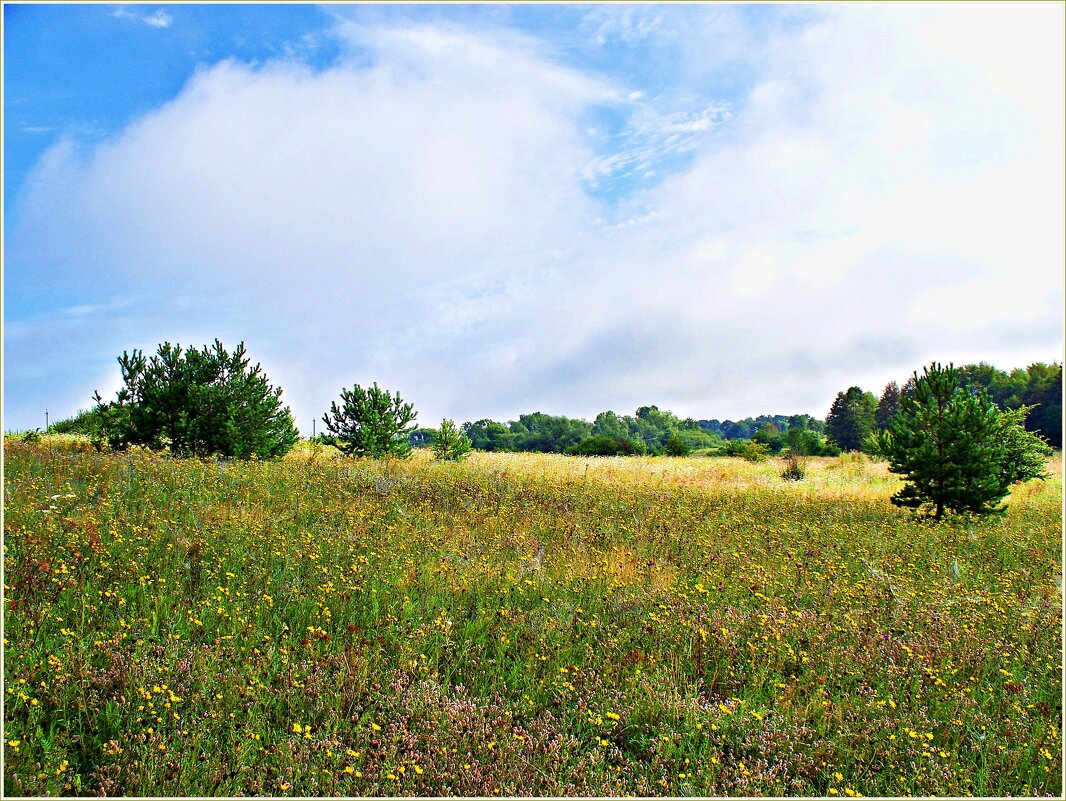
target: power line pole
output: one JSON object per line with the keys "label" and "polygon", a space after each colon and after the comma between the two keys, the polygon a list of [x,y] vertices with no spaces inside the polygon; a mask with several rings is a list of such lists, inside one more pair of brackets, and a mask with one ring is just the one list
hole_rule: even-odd
{"label": "power line pole", "polygon": [[46,423],[45,430],[46,432],[49,426],[49,413],[47,409],[46,408],[45,413]]}

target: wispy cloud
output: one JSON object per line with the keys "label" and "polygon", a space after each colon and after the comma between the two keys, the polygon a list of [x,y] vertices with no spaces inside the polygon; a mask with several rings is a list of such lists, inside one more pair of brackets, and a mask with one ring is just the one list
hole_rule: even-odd
{"label": "wispy cloud", "polygon": [[139,13],[130,9],[135,7],[119,6],[112,11],[112,16],[117,18],[134,20],[155,28],[167,28],[173,23],[173,17],[163,9],[159,9],[149,14]]}
{"label": "wispy cloud", "polygon": [[731,119],[731,105],[725,102],[712,103],[691,111],[686,110],[663,113],[639,96],[634,100],[635,108],[629,113],[629,120],[622,131],[602,138],[599,146],[608,152],[592,160],[584,169],[584,178],[592,190],[609,190],[618,180],[635,177],[651,179],[662,166],[669,166],[670,159],[699,149],[709,135]]}
{"label": "wispy cloud", "polygon": [[653,6],[616,6],[604,8],[594,8],[587,14],[582,22],[582,28],[591,33],[597,43],[603,45],[615,39],[630,44],[642,41],[662,32],[664,25],[664,14]]}

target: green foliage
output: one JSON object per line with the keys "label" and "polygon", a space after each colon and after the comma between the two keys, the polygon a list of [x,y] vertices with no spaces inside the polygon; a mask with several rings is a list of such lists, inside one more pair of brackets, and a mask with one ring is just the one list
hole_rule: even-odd
{"label": "green foliage", "polygon": [[752,462],[758,462],[765,461],[769,456],[769,449],[765,444],[746,440],[730,440],[725,445],[723,452],[728,456],[734,456],[742,458]]}
{"label": "green foliage", "polygon": [[340,408],[334,400],[329,411],[322,418],[329,433],[329,442],[347,455],[380,458],[391,456],[405,458],[411,454],[410,434],[415,430],[414,422],[417,416],[412,404],[403,402],[398,392],[393,394],[379,388],[376,382],[366,390],[357,384],[351,389],[342,389]]}
{"label": "green foliage", "polygon": [[259,364],[251,366],[243,342],[230,354],[217,338],[212,346],[183,351],[180,344],[161,343],[156,354],[147,359],[142,351],[124,352],[118,359],[124,384],[113,402],[106,402],[96,393],[97,408],[92,412],[98,426],[97,431],[114,448],[122,449],[135,444],[157,450],[168,446],[175,455],[220,456],[242,459],[283,456],[299,437],[289,409],[280,404],[281,389],[271,387]]}
{"label": "green foliage", "polygon": [[757,417],[749,417],[739,421],[701,420],[697,424],[705,431],[725,439],[750,439],[765,424],[770,423],[781,433],[796,429],[813,431],[820,434],[824,432],[824,422],[805,414],[777,415],[761,415]]}
{"label": "green foliage", "polygon": [[594,434],[578,443],[570,446],[563,452],[568,455],[600,456],[637,455],[646,453],[646,449],[642,442],[637,442],[624,438],[618,438],[600,434]]}
{"label": "green foliage", "polygon": [[673,450],[687,448],[689,452],[698,448],[713,448],[720,444],[721,438],[717,435],[703,429],[699,423],[692,419],[681,420],[671,412],[652,405],[637,408],[635,417],[624,416],[621,421],[629,428],[629,439],[643,441],[648,451],[654,453],[669,453],[668,444],[673,437]]}
{"label": "green foliage", "polygon": [[75,416],[67,419],[61,420],[51,424],[47,429],[47,433],[58,434],[79,434],[94,438],[102,437],[105,418],[98,407],[88,410],[79,410]]}
{"label": "green foliage", "polygon": [[521,415],[518,421],[512,421],[509,428],[512,435],[512,446],[513,450],[552,453],[561,453],[568,447],[576,444],[592,434],[592,427],[587,421],[561,416],[554,416],[539,412]]}
{"label": "green foliage", "polygon": [[722,442],[718,436],[705,430],[694,419],[681,420],[669,411],[663,411],[654,406],[642,406],[634,416],[619,416],[613,411],[600,412],[591,425],[583,420],[541,413],[525,414],[507,425],[486,419],[463,425],[463,429],[476,449],[490,451],[529,451],[579,454],[586,455],[665,453],[668,441],[674,436],[674,449],[679,451],[714,448]]}
{"label": "green foliage", "polygon": [[984,389],[962,386],[959,370],[934,363],[919,378],[915,372],[913,397],[902,397],[900,412],[878,438],[878,449],[890,462],[890,471],[902,475],[907,483],[892,499],[893,504],[913,508],[932,506],[936,520],[946,511],[985,514],[1005,511],[1000,504],[1014,482],[1043,476],[1043,458],[1047,445],[1021,427],[1027,409],[1001,413]]}
{"label": "green foliage", "polygon": [[506,425],[489,419],[483,419],[478,421],[464,423],[461,428],[463,432],[471,441],[473,448],[481,451],[494,452],[501,452],[514,450],[514,437]]}
{"label": "green foliage", "polygon": [[672,433],[667,439],[663,446],[663,450],[666,455],[678,457],[688,456],[691,453],[692,449],[685,440],[678,433]]}
{"label": "green foliage", "polygon": [[412,448],[430,448],[435,442],[439,432],[435,429],[427,427],[418,427],[411,432],[409,436],[409,442]]}
{"label": "green foliage", "polygon": [[845,392],[838,393],[825,422],[827,438],[844,451],[862,449],[864,441],[875,428],[875,413],[877,402],[873,395],[853,385]]}
{"label": "green foliage", "polygon": [[786,437],[775,424],[768,422],[762,424],[752,436],[750,441],[765,445],[771,454],[778,454],[783,450],[786,444]]}
{"label": "green foliage", "polygon": [[1039,435],[1052,446],[1062,448],[1062,366],[1058,364],[1033,363],[1025,369],[1015,369],[1008,373],[985,362],[958,367],[960,384],[984,389],[1001,410],[1011,410],[1026,406],[1033,407],[1025,422],[1025,429]]}
{"label": "green foliage", "polygon": [[1023,406],[1015,409],[1000,413],[998,421],[998,436],[1006,452],[1001,468],[1001,480],[1006,487],[1034,479],[1043,479],[1047,478],[1046,461],[1052,451],[1047,442],[1033,432],[1026,430],[1024,426],[1027,415],[1033,407]]}
{"label": "green foliage", "polygon": [[789,454],[799,456],[810,456],[821,455],[825,453],[825,438],[813,430],[792,428],[785,433],[784,437]]}
{"label": "green foliage", "polygon": [[1022,397],[1024,405],[1034,407],[1025,422],[1026,429],[1040,436],[1055,448],[1062,448],[1062,405],[1063,393],[1062,364],[1047,365],[1040,362],[1027,367],[1028,382]]}
{"label": "green foliage", "polygon": [[457,428],[453,420],[443,419],[432,445],[432,449],[437,459],[445,461],[461,461],[471,450],[471,440]]}

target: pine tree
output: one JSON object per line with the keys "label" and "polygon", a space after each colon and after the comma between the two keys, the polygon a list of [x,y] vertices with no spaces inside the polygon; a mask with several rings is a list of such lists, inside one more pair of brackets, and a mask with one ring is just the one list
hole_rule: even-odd
{"label": "pine tree", "polygon": [[180,344],[163,343],[149,359],[138,349],[118,357],[123,383],[113,402],[105,402],[96,392],[97,414],[101,421],[100,430],[114,449],[137,445],[158,449],[166,447],[179,456],[273,457],[285,454],[299,438],[289,409],[280,404],[281,389],[272,387],[258,364],[252,367],[243,342],[230,354],[217,338],[212,346],[184,351]]}
{"label": "pine tree", "polygon": [[875,411],[877,402],[873,395],[854,385],[846,391],[838,394],[826,419],[826,431],[827,439],[834,443],[842,450],[862,450],[864,443],[875,429]]}
{"label": "pine tree", "polygon": [[960,375],[951,364],[946,368],[934,362],[919,378],[915,372],[913,397],[902,396],[899,413],[878,437],[879,450],[889,459],[891,472],[903,475],[906,485],[891,499],[894,504],[911,508],[933,506],[935,519],[940,519],[945,511],[983,514],[1004,512],[1005,507],[998,505],[1008,493],[1012,482],[1043,476],[1043,442],[1022,428],[1025,410],[1001,413],[983,389],[960,386]]}
{"label": "pine tree", "polygon": [[876,409],[875,416],[877,430],[886,430],[893,417],[899,412],[901,394],[898,384],[894,381],[890,381],[885,387]]}
{"label": "pine tree", "polygon": [[365,456],[375,458],[394,456],[405,458],[411,454],[410,435],[415,428],[414,423],[417,416],[412,404],[403,402],[398,392],[393,394],[379,388],[376,381],[371,388],[364,389],[358,385],[341,391],[341,407],[334,401],[329,412],[322,417],[329,433],[325,438],[347,455]]}
{"label": "pine tree", "polygon": [[433,444],[432,449],[437,459],[447,461],[461,461],[470,451],[472,446],[469,438],[457,428],[453,420],[443,419]]}

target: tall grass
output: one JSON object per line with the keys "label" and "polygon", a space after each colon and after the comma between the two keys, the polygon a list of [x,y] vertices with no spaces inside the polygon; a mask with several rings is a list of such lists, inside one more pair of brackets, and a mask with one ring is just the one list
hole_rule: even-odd
{"label": "tall grass", "polygon": [[1053,460],[1051,480],[1017,488],[1006,518],[928,523],[890,506],[896,479],[868,460],[810,459],[803,482],[782,481],[780,463],[733,459],[573,458],[524,454],[475,454],[461,464],[345,460],[306,448],[281,462],[224,463],[90,452],[8,440],[5,482],[5,793],[19,795],[734,795],[1061,795],[1061,459]]}

